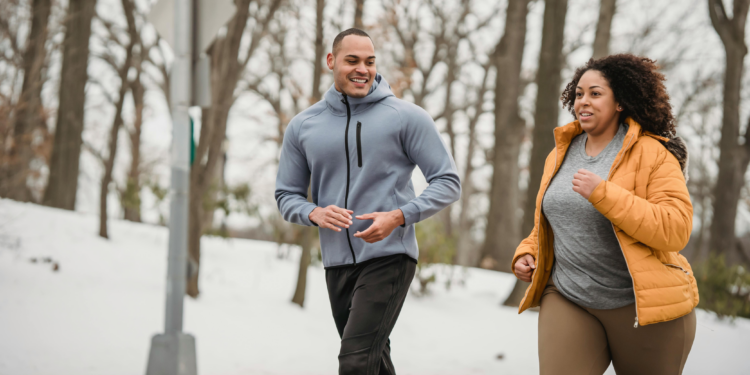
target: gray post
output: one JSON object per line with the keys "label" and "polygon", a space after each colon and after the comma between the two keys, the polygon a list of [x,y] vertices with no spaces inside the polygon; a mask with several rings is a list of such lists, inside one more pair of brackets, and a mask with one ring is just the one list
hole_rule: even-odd
{"label": "gray post", "polygon": [[194,336],[183,333],[183,309],[186,286],[187,261],[188,202],[190,164],[190,122],[188,111],[191,102],[193,29],[193,18],[194,0],[175,0],[174,35],[174,56],[170,77],[170,94],[172,106],[173,138],[171,153],[171,168],[168,272],[166,290],[166,301],[164,334],[157,334],[152,339],[147,368],[147,375],[197,375],[197,366]]}

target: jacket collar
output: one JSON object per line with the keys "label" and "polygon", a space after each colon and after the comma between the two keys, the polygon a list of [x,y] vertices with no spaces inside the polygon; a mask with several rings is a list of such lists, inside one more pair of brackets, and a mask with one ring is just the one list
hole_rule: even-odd
{"label": "jacket collar", "polygon": [[[557,160],[557,164],[555,167],[555,173],[559,168],[570,144],[575,137],[584,132],[578,120],[576,120],[561,127],[554,129],[554,135],[556,144]],[[622,147],[616,156],[612,167],[609,174],[610,176],[620,163],[619,162],[624,155],[636,142],[641,136],[649,136],[658,140],[670,140],[667,138],[661,137],[649,132],[644,131],[639,123],[638,123],[630,117],[626,117],[625,121],[629,126],[627,133],[626,133]]]}
{"label": "jacket collar", "polygon": [[[368,108],[373,104],[382,100],[390,96],[394,96],[387,81],[378,73],[373,80],[373,84],[369,92],[365,97],[359,98],[347,97],[346,100],[349,104],[350,109],[352,114],[360,113]],[[333,84],[326,93],[324,98],[328,107],[334,115],[342,116],[346,114],[346,105],[344,99],[344,94],[335,89],[335,84]]]}
{"label": "jacket collar", "polygon": [[[558,150],[561,148],[566,149],[575,137],[584,132],[578,120],[576,120],[563,126],[554,129],[554,135]],[[629,126],[621,152],[627,151],[635,143],[634,140],[642,136],[649,136],[661,141],[668,141],[669,139],[643,130],[640,124],[630,117],[626,117],[625,121]]]}

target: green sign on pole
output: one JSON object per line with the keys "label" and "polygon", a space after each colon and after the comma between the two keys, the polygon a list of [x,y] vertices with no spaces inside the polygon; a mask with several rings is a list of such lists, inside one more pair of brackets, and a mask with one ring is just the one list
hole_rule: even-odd
{"label": "green sign on pole", "polygon": [[190,117],[190,164],[192,167],[195,158],[195,154],[196,148],[194,134],[194,121],[192,117]]}

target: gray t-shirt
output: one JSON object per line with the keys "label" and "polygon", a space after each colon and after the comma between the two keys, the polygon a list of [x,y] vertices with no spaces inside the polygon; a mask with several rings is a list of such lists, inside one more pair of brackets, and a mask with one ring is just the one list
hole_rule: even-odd
{"label": "gray t-shirt", "polygon": [[595,157],[588,156],[585,151],[587,136],[585,132],[573,139],[559,170],[552,180],[544,196],[542,209],[553,230],[555,260],[552,275],[555,285],[566,298],[581,306],[596,309],[612,309],[622,307],[634,302],[634,296],[632,280],[611,222],[594,208],[592,204],[572,189],[573,176],[580,169],[585,169],[594,173],[606,180],[615,158],[622,146],[628,126],[622,123],[615,136],[602,152]]}

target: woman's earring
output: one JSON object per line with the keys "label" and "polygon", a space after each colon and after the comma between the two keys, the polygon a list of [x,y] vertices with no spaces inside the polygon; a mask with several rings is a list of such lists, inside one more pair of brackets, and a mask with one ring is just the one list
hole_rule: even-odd
{"label": "woman's earring", "polygon": [[618,110],[622,111],[622,107],[620,106],[618,106]]}

